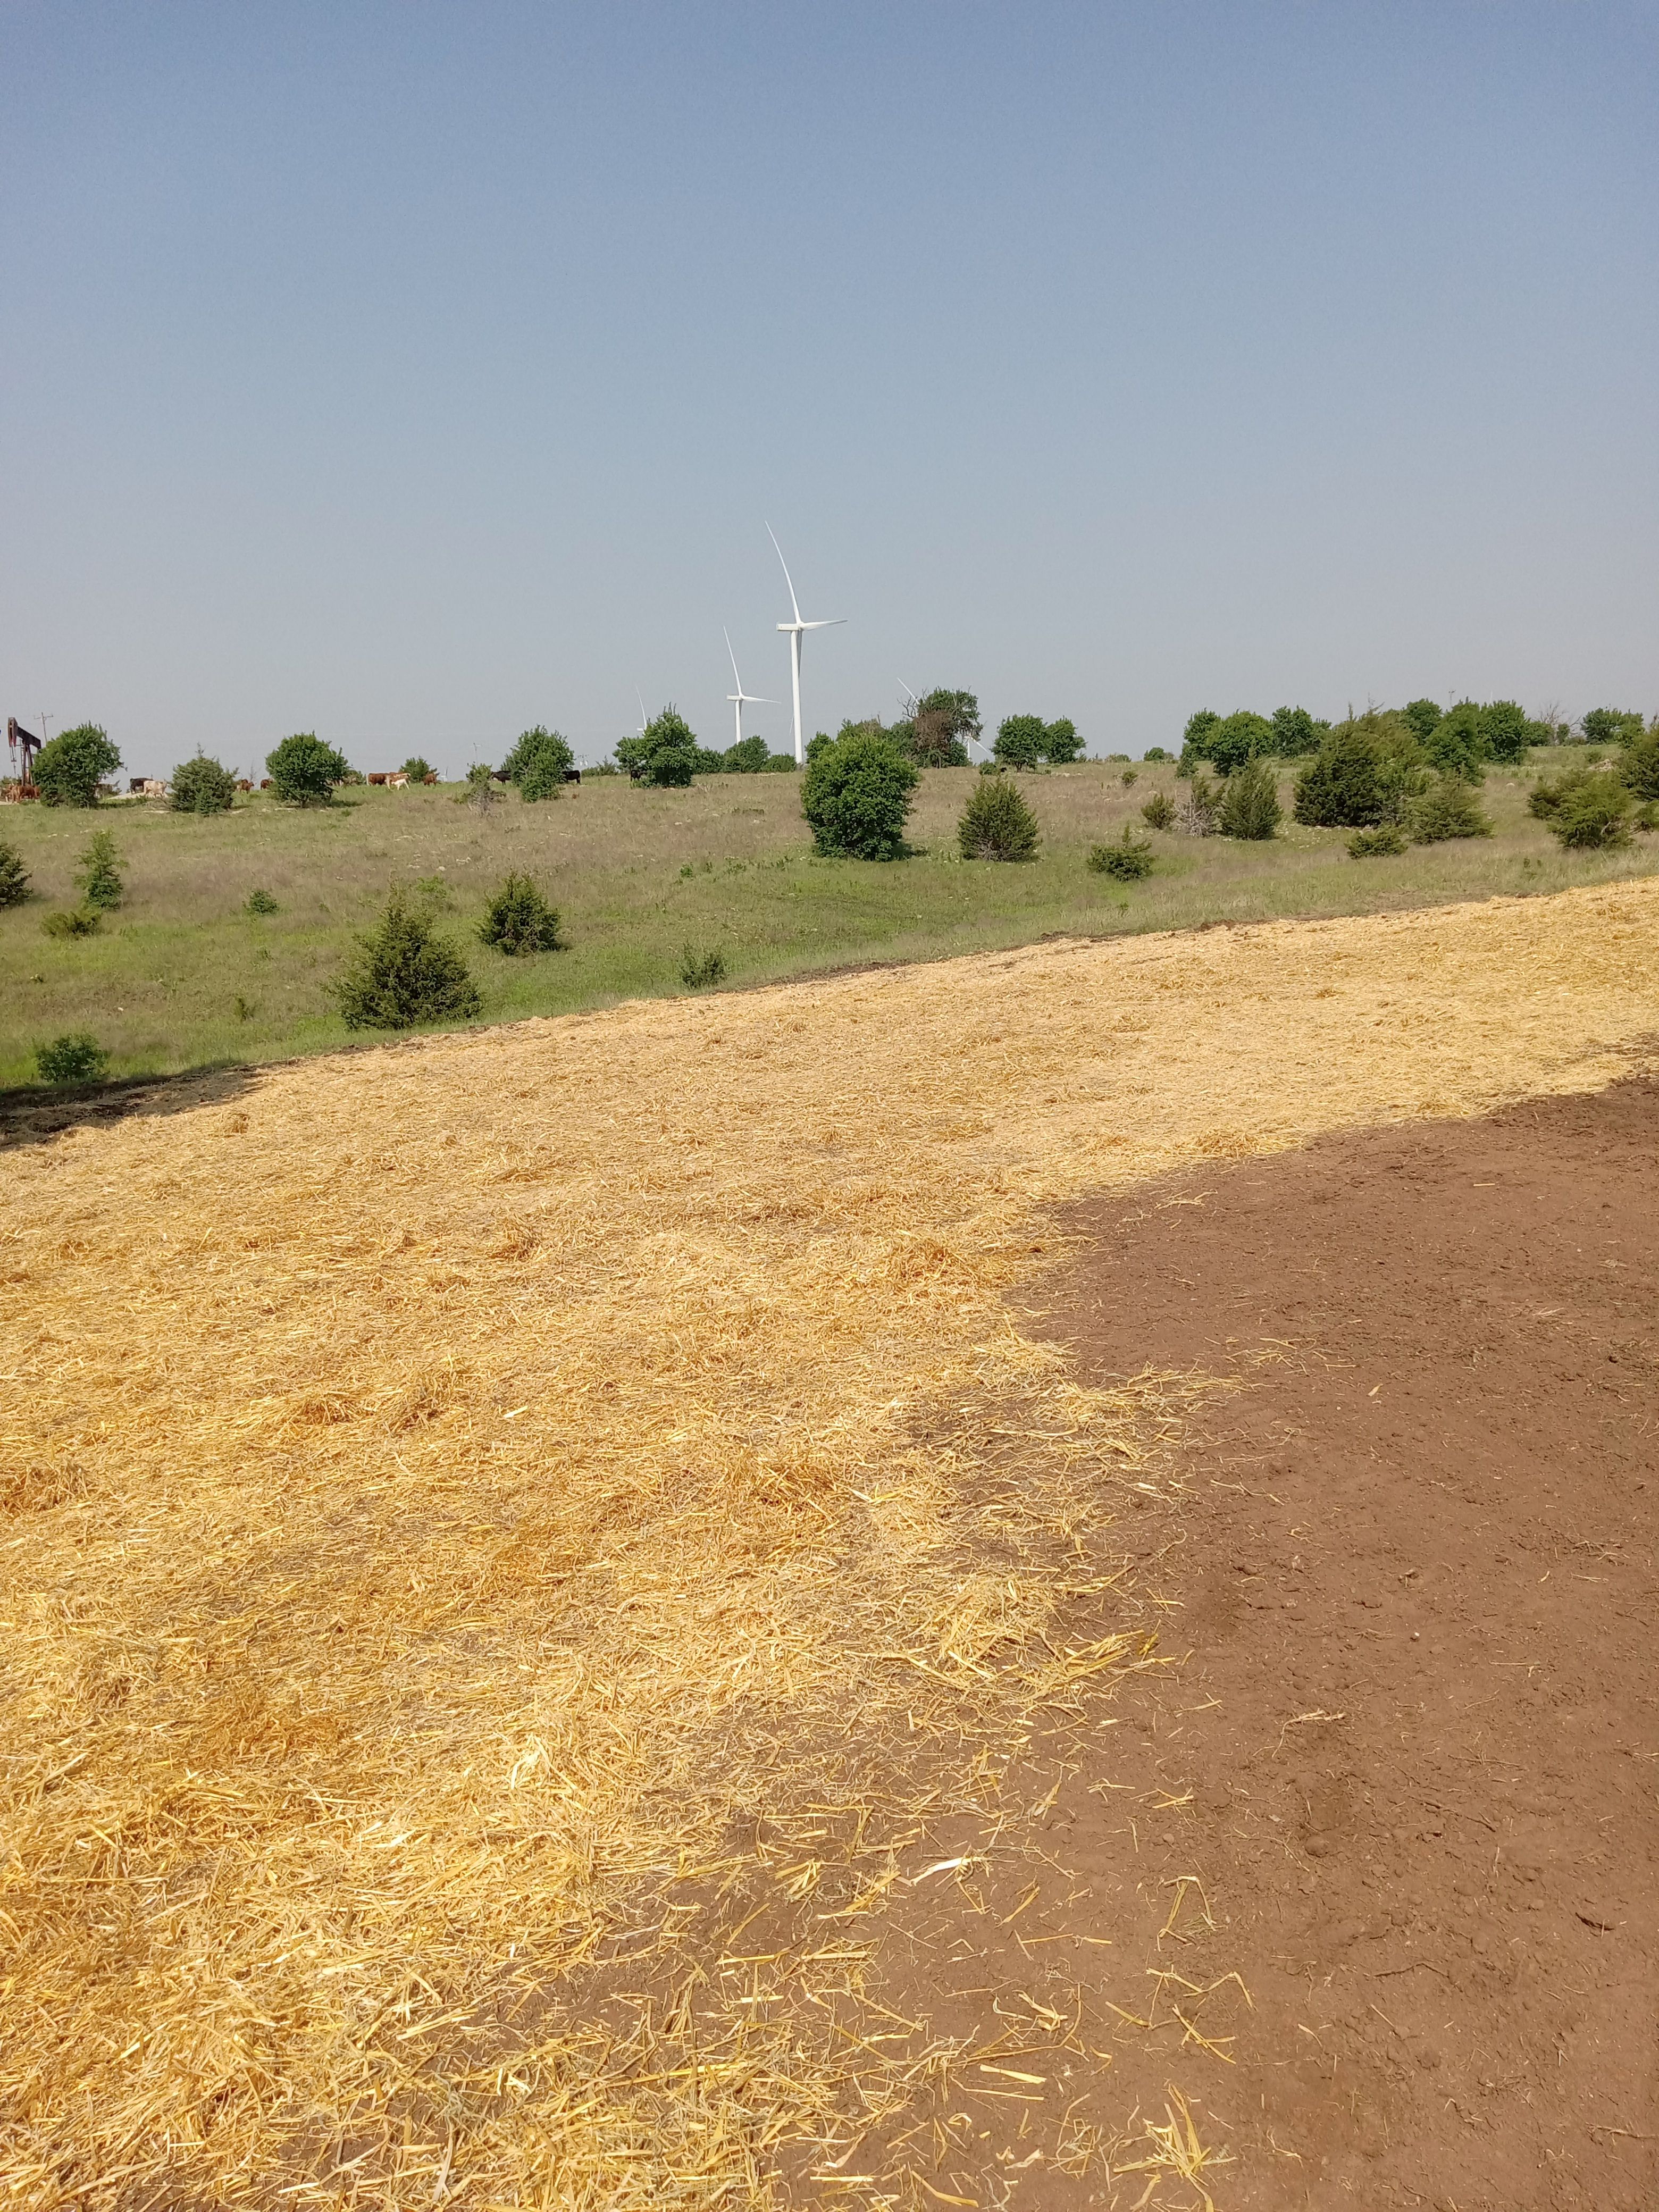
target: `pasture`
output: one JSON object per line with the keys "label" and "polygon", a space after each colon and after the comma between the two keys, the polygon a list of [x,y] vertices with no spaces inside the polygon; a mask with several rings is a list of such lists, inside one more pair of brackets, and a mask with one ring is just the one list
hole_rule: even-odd
{"label": "pasture", "polygon": [[[95,937],[53,940],[40,927],[46,911],[74,902],[74,869],[95,817],[31,805],[0,808],[0,833],[19,845],[38,896],[0,913],[0,1085],[29,1082],[35,1046],[65,1031],[90,1030],[121,1077],[264,1060],[338,1047],[349,1036],[325,988],[395,882],[419,887],[468,956],[491,1023],[678,993],[685,948],[720,953],[732,983],[763,983],[866,962],[931,958],[1060,935],[1108,938],[1224,921],[1372,912],[1629,878],[1654,866],[1653,838],[1618,854],[1565,854],[1524,807],[1528,774],[1493,769],[1482,794],[1498,835],[1358,863],[1346,855],[1346,833],[1285,826],[1270,844],[1158,836],[1158,872],[1133,886],[1088,872],[1087,850],[1131,821],[1153,791],[1176,789],[1171,768],[1143,767],[1127,787],[1118,765],[1093,763],[1018,779],[1043,828],[1038,858],[1023,865],[962,861],[953,828],[975,780],[968,769],[928,772],[909,829],[915,857],[887,866],[813,857],[793,775],[710,776],[682,791],[637,788],[619,779],[591,780],[556,802],[526,805],[513,793],[483,817],[446,790],[344,789],[332,807],[302,812],[252,795],[226,816],[176,816],[158,803],[105,804],[94,823],[113,831],[125,860],[127,894]],[[568,951],[509,961],[476,942],[485,898],[511,869],[528,871],[560,909]],[[256,888],[270,893],[280,911],[261,917],[245,911]]]}
{"label": "pasture", "polygon": [[[565,902],[576,939],[656,906],[659,947],[747,914],[759,967],[916,947],[916,927],[1031,933],[1042,885],[1085,939],[459,1033],[204,1081],[10,1151],[3,1395],[4,2172],[29,2212],[165,2205],[608,2208],[1268,2205],[1411,2198],[1363,2185],[1393,2109],[1349,2142],[1332,2039],[1431,2087],[1459,2203],[1488,2203],[1495,2137],[1452,2118],[1510,2076],[1473,1935],[1380,1914],[1375,1980],[1333,1994],[1326,1969],[1358,1940],[1318,1919],[1325,1757],[1357,1808],[1373,1739],[1430,1723],[1367,1705],[1370,1599],[1418,1604],[1409,1558],[1341,1599],[1358,1672],[1324,1695],[1300,1571],[1340,1550],[1345,1523],[1312,1484],[1295,1524],[1208,1536],[1205,1516],[1275,1497],[1279,1431],[1226,1441],[1261,1376],[1331,1376],[1374,1489],[1397,1418],[1352,1361],[1218,1284],[1195,1340],[1153,1304],[1209,1261],[1170,1239],[1311,1146],[1381,1127],[1409,1154],[1522,1100],[1585,1101],[1656,1063],[1659,890],[1650,878],[1481,901],[1390,914],[1158,935],[1057,854],[1037,869],[811,869],[783,778],[656,799],[611,787],[498,826],[418,799],[316,820],[124,824],[133,854],[198,856],[180,944],[265,878],[321,962],[390,863],[463,874],[456,911],[537,838],[562,890],[598,817],[628,826],[627,862]],[[1492,870],[1505,890],[1564,865],[1512,820],[1489,848],[1413,856],[1395,890],[1316,844],[1192,854],[1152,898],[1424,897],[1431,869]],[[1587,2201],[1638,2203],[1651,2099],[1596,2105],[1595,2058],[1540,2033],[1518,2122],[1599,2164]],[[1478,1917],[1494,1850],[1569,1867],[1571,1813],[1495,1806],[1484,1767],[1376,1818],[1397,1852],[1455,1814],[1477,1822],[1445,1914]],[[1503,1679],[1516,1698],[1550,1666],[1609,1573],[1565,1514],[1523,1578],[1539,1632]],[[1533,1324],[1524,1278],[1503,1273],[1444,1310],[1411,1294],[1472,1404],[1486,1310]],[[1274,1641],[1229,1671],[1211,1577],[1239,1618],[1240,1546],[1273,1547]],[[1624,1893],[1609,1864],[1563,1900],[1577,1977]],[[1082,842],[1124,811],[1100,770],[1037,791]],[[1126,1306],[1093,1260],[1109,1236],[1149,1257]],[[1648,1789],[1633,1782],[1595,1838],[1623,1866]],[[1449,1152],[1437,1223],[1501,1170]],[[1620,1279],[1579,1243],[1556,1314]],[[1474,1734],[1509,1775],[1528,1735],[1506,1709]],[[1221,1846],[1256,1803],[1266,1826],[1248,1868]],[[1421,1647],[1440,1649],[1463,1601],[1454,1583]],[[678,877],[696,824],[714,875]],[[1627,1930],[1616,1954],[1643,1986],[1650,1954]],[[1260,1912],[1283,1877],[1294,1935]]]}

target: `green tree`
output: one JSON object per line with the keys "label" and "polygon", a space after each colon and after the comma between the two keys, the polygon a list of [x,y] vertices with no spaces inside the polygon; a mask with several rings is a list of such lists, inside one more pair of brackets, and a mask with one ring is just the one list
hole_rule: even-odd
{"label": "green tree", "polygon": [[44,804],[88,808],[97,805],[100,784],[115,773],[122,764],[118,751],[100,726],[88,723],[66,730],[42,746],[34,759],[33,779]]}
{"label": "green tree", "polygon": [[0,840],[0,908],[23,902],[29,896],[30,874],[15,847],[7,841]]}
{"label": "green tree", "polygon": [[616,747],[617,760],[634,780],[658,787],[685,787],[690,784],[700,766],[701,748],[688,724],[671,703],[636,737],[622,740]]}
{"label": "green tree", "polygon": [[169,805],[173,811],[206,816],[231,810],[236,789],[236,777],[215,758],[198,754],[174,768],[169,787]]}
{"label": "green tree", "polygon": [[411,784],[424,784],[434,773],[430,764],[422,756],[410,756],[403,764],[400,771]]}
{"label": "green tree", "polygon": [[816,742],[802,787],[803,809],[819,854],[873,860],[890,860],[904,854],[903,830],[921,773],[885,733],[856,730],[834,741]]}
{"label": "green tree", "polygon": [[522,733],[501,765],[506,780],[516,787],[523,799],[531,802],[558,798],[562,791],[566,770],[574,766],[574,753],[568,741],[559,733],[538,726]]}
{"label": "green tree", "polygon": [[1442,716],[1422,744],[1428,761],[1443,772],[1459,774],[1473,782],[1482,780],[1484,763],[1490,756],[1483,726],[1483,710],[1474,702],[1467,700],[1457,702]]}
{"label": "green tree", "polygon": [[763,773],[767,770],[771,757],[765,739],[757,734],[754,734],[729,747],[722,757],[722,768],[726,773],[744,774]]}
{"label": "green tree", "polygon": [[1023,861],[1034,858],[1041,836],[1036,817],[1012,777],[1000,775],[976,781],[957,825],[958,845],[963,859],[1005,862]]}
{"label": "green tree", "polygon": [[535,953],[564,949],[558,936],[559,914],[543,898],[531,877],[516,872],[510,873],[492,898],[479,931],[481,940],[511,957],[522,957]]}
{"label": "green tree", "polygon": [[1623,744],[1641,733],[1643,727],[1642,717],[1637,714],[1608,707],[1590,709],[1583,715],[1580,726],[1586,743],[1604,745]]}
{"label": "green tree", "polygon": [[1268,750],[1286,760],[1314,754],[1329,723],[1318,720],[1300,706],[1278,708],[1272,716],[1273,743]]}
{"label": "green tree", "polygon": [[1282,817],[1275,776],[1263,757],[1251,757],[1228,778],[1222,800],[1219,819],[1220,834],[1231,838],[1248,841],[1265,841],[1273,837]]}
{"label": "green tree", "polygon": [[1203,709],[1193,713],[1185,726],[1182,747],[1177,764],[1177,773],[1189,776],[1196,764],[1208,759],[1207,743],[1210,732],[1220,725],[1222,717],[1213,710]]}
{"label": "green tree", "polygon": [[935,688],[919,701],[908,723],[898,726],[892,733],[896,739],[899,729],[908,729],[908,740],[899,739],[900,747],[923,767],[960,766],[968,764],[967,739],[978,739],[983,726],[977,696],[966,690]]}
{"label": "green tree", "polygon": [[1029,714],[1006,717],[1000,725],[993,749],[995,758],[1006,766],[1018,769],[1034,768],[1047,758],[1048,726],[1040,716]]}
{"label": "green tree", "polygon": [[1622,781],[1638,799],[1646,801],[1659,800],[1659,716],[1652,724],[1626,744],[1618,769]]}
{"label": "green tree", "polygon": [[296,733],[283,738],[266,758],[266,768],[279,801],[304,808],[328,805],[334,786],[343,781],[350,769],[342,753],[321,741],[313,733]]}
{"label": "green tree", "polygon": [[353,964],[330,988],[349,1029],[401,1030],[422,1023],[466,1018],[481,1011],[481,996],[459,952],[435,931],[427,911],[394,888],[374,929],[357,938],[358,954]]}
{"label": "green tree", "polygon": [[100,1080],[107,1069],[109,1056],[88,1031],[65,1034],[36,1048],[34,1057],[40,1079],[54,1085],[81,1084]]}
{"label": "green tree", "polygon": [[1398,818],[1422,780],[1420,750],[1400,715],[1370,712],[1333,726],[1297,781],[1294,802],[1295,819],[1310,826],[1363,828]]}
{"label": "green tree", "polygon": [[1070,718],[1062,717],[1047,725],[1045,731],[1045,750],[1047,758],[1053,765],[1066,765],[1075,762],[1083,753],[1083,741]]}
{"label": "green tree", "polygon": [[1443,710],[1435,700],[1425,696],[1410,702],[1401,711],[1401,717],[1420,744],[1425,745],[1443,718]]}
{"label": "green tree", "polygon": [[1154,745],[1146,749],[1142,757],[1145,763],[1169,763],[1174,757],[1168,750],[1160,745]]}
{"label": "green tree", "polygon": [[1274,726],[1260,714],[1240,709],[1212,726],[1205,735],[1201,757],[1208,760],[1224,775],[1231,776],[1249,762],[1274,750]]}
{"label": "green tree", "polygon": [[106,830],[94,832],[81,857],[81,865],[74,878],[82,890],[83,905],[101,911],[120,904],[125,887],[120,872],[121,858],[112,833]]}
{"label": "green tree", "polygon": [[1485,705],[1480,711],[1480,732],[1487,758],[1510,765],[1524,758],[1530,744],[1528,719],[1521,705],[1512,701],[1496,701]]}

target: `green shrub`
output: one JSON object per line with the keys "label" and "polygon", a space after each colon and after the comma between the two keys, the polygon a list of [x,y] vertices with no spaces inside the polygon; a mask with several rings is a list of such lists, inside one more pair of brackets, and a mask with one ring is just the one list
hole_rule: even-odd
{"label": "green shrub", "polygon": [[435,774],[429,763],[422,756],[410,756],[402,765],[401,773],[405,775],[411,784],[423,784]]}
{"label": "green shrub", "polygon": [[1140,808],[1141,817],[1152,830],[1169,832],[1174,826],[1176,819],[1176,811],[1174,804],[1167,793],[1160,792],[1153,794]]}
{"label": "green shrub", "polygon": [[263,888],[255,888],[250,894],[246,902],[245,911],[251,915],[262,916],[274,915],[280,910],[278,903],[271,894]]}
{"label": "green shrub", "polygon": [[574,766],[574,753],[568,741],[559,733],[538,726],[522,733],[501,765],[506,780],[515,786],[525,800],[533,802],[560,798],[562,792],[566,771]]}
{"label": "green shrub", "polygon": [[320,741],[313,733],[296,733],[285,738],[266,757],[265,765],[278,800],[303,808],[328,805],[334,787],[344,781],[351,772],[342,753]]}
{"label": "green shrub", "polygon": [[88,724],[68,729],[42,746],[34,759],[33,779],[44,804],[90,808],[98,803],[100,784],[121,767],[120,755],[100,726]]}
{"label": "green shrub", "polygon": [[1637,799],[1643,800],[1659,799],[1659,718],[1650,727],[1630,740],[1624,748],[1618,771],[1623,781]]}
{"label": "green shrub", "polygon": [[1524,758],[1531,744],[1530,724],[1523,708],[1513,701],[1498,701],[1486,703],[1480,711],[1480,735],[1488,759],[1510,765]]}
{"label": "green shrub", "polygon": [[1460,777],[1442,773],[1433,784],[1410,799],[1404,821],[1412,842],[1420,844],[1492,836],[1493,822],[1481,811],[1471,786]]}
{"label": "green shrub", "polygon": [[1443,772],[1461,775],[1468,781],[1479,781],[1490,752],[1483,728],[1483,711],[1475,702],[1467,700],[1458,702],[1441,716],[1422,744],[1421,749],[1428,762]]}
{"label": "green shrub", "polygon": [[700,951],[688,945],[684,949],[680,973],[682,983],[689,989],[700,989],[715,985],[725,980],[727,970],[725,957],[718,950]]}
{"label": "green shrub", "polygon": [[1151,874],[1156,864],[1154,851],[1150,841],[1138,836],[1127,823],[1117,840],[1093,847],[1087,856],[1088,869],[1121,881],[1137,881]]}
{"label": "green shrub", "polygon": [[979,738],[983,726],[976,696],[969,691],[938,686],[915,702],[911,717],[893,726],[888,733],[902,754],[922,768],[968,765],[967,739]]}
{"label": "green shrub", "polygon": [[1230,775],[1222,795],[1218,822],[1222,835],[1243,841],[1265,841],[1273,837],[1282,817],[1275,776],[1263,757],[1253,757]]}
{"label": "green shrub", "polygon": [[174,769],[169,787],[169,805],[173,811],[205,816],[230,810],[236,793],[236,777],[216,759],[198,754]]}
{"label": "green shrub", "polygon": [[1407,839],[1400,826],[1394,823],[1384,823],[1372,828],[1358,830],[1347,842],[1347,852],[1355,859],[1400,855],[1407,850]]}
{"label": "green shrub", "polygon": [[690,784],[700,766],[702,750],[691,729],[672,703],[636,737],[622,740],[616,747],[617,761],[635,780],[655,787],[685,787]]}
{"label": "green shrub", "polygon": [[1280,757],[1290,759],[1313,755],[1330,724],[1316,718],[1302,707],[1282,707],[1275,710],[1271,719],[1273,739],[1271,750]]}
{"label": "green shrub", "polygon": [[1120,780],[1125,788],[1132,787],[1139,780],[1139,771],[1132,767],[1122,770]]}
{"label": "green shrub", "polygon": [[1548,826],[1565,849],[1607,849],[1626,845],[1631,835],[1632,804],[1629,789],[1617,775],[1603,771],[1588,770],[1562,780],[1555,793],[1555,802],[1545,815]]}
{"label": "green shrub", "polygon": [[757,733],[733,744],[722,756],[723,772],[737,774],[751,774],[766,772],[771,757],[765,739]]}
{"label": "green shrub", "polygon": [[558,936],[559,913],[543,898],[531,878],[517,872],[509,874],[489,903],[479,933],[482,941],[512,957],[564,949]]}
{"label": "green shrub", "polygon": [[1443,717],[1443,710],[1433,698],[1423,697],[1410,702],[1401,711],[1401,718],[1420,743],[1425,744]]}
{"label": "green shrub", "polygon": [[109,1055],[89,1033],[84,1031],[63,1035],[35,1049],[34,1059],[40,1079],[55,1085],[82,1084],[100,1080],[108,1067]]}
{"label": "green shrub", "polygon": [[1036,855],[1041,836],[1035,815],[1011,777],[1001,775],[979,781],[972,790],[958,823],[957,840],[963,859],[999,861],[1026,861]]}
{"label": "green shrub", "polygon": [[1399,715],[1370,712],[1335,726],[1322,740],[1319,750],[1297,779],[1294,803],[1295,819],[1309,826],[1361,828],[1398,818],[1421,778],[1421,753],[1409,728]]}
{"label": "green shrub", "polygon": [[1155,745],[1146,749],[1142,757],[1146,763],[1169,763],[1174,757],[1168,750],[1160,745]]}
{"label": "green shrub", "polygon": [[1580,726],[1585,743],[1603,745],[1628,744],[1643,733],[1643,721],[1639,714],[1607,708],[1600,708],[1587,711],[1582,718]]}
{"label": "green shrub", "polygon": [[7,841],[0,840],[0,908],[23,902],[29,896],[30,874],[15,847]]}
{"label": "green shrub", "polygon": [[120,904],[124,888],[120,870],[121,859],[112,832],[101,830],[94,832],[81,857],[81,865],[74,878],[82,890],[84,907],[107,910]]}
{"label": "green shrub", "polygon": [[993,749],[995,759],[1005,766],[1018,769],[1035,768],[1047,758],[1047,724],[1037,715],[1024,714],[1006,717],[1000,725]]}
{"label": "green shrub", "polygon": [[101,927],[101,916],[97,908],[84,907],[48,913],[42,920],[43,933],[56,939],[81,938],[98,933]]}
{"label": "green shrub", "polygon": [[1201,772],[1189,770],[1189,785],[1176,813],[1176,827],[1185,835],[1200,836],[1213,835],[1218,830],[1224,795],[1223,788]]}
{"label": "green shrub", "polygon": [[400,890],[392,890],[375,929],[357,938],[358,956],[353,966],[330,987],[349,1029],[400,1030],[422,1023],[467,1018],[479,1012],[483,1000],[461,956],[449,942],[436,933],[424,908],[410,902]]}
{"label": "green shrub", "polygon": [[821,854],[872,860],[891,860],[905,854],[903,830],[921,773],[886,735],[855,731],[835,741],[814,742],[813,755],[802,783],[803,811],[814,833],[815,849]]}

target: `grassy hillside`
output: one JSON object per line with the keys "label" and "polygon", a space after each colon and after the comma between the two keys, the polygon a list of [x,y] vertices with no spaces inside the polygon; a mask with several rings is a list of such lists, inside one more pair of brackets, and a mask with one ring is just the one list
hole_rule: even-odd
{"label": "grassy hillside", "polygon": [[[511,795],[482,817],[448,790],[349,790],[329,810],[299,813],[255,795],[222,817],[177,817],[156,804],[108,803],[94,816],[27,806],[0,810],[0,832],[21,849],[37,896],[0,915],[0,1085],[32,1080],[34,1045],[67,1030],[89,1029],[111,1054],[115,1074],[157,1073],[226,1060],[258,1060],[339,1045],[348,1036],[324,989],[393,881],[423,885],[472,962],[489,1022],[677,992],[684,947],[721,951],[732,982],[775,979],[867,959],[912,959],[1018,943],[1052,933],[1097,934],[1167,929],[1215,920],[1355,913],[1564,886],[1653,872],[1659,847],[1646,838],[1622,855],[1564,855],[1524,808],[1528,772],[1492,772],[1483,798],[1499,830],[1492,840],[1419,848],[1395,860],[1351,861],[1343,834],[1287,827],[1270,845],[1158,836],[1159,872],[1133,887],[1089,872],[1085,855],[1159,788],[1174,788],[1172,769],[1143,768],[1129,787],[1118,767],[1092,763],[1020,780],[1044,827],[1041,856],[1024,866],[961,862],[952,832],[974,772],[939,770],[926,776],[911,825],[917,858],[888,866],[813,858],[793,776],[709,777],[684,791],[652,791],[605,779],[532,806]],[[562,910],[569,950],[515,962],[484,950],[475,933],[486,894],[511,868],[531,872]],[[43,915],[73,902],[75,862],[94,826],[113,830],[125,857],[128,894],[97,937],[64,941],[43,934]],[[281,911],[260,920],[244,911],[256,886],[273,895]]]}

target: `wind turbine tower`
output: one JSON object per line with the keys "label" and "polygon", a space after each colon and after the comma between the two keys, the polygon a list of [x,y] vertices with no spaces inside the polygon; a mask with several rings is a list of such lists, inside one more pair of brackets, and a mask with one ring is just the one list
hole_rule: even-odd
{"label": "wind turbine tower", "polygon": [[737,689],[727,699],[734,705],[734,744],[741,744],[743,735],[741,723],[742,708],[744,703],[779,703],[756,695],[748,695],[743,692],[741,682],[729,635],[729,631],[723,630],[731,659]]}
{"label": "wind turbine tower", "polygon": [[802,640],[807,630],[844,624],[845,617],[809,621],[802,619],[793,584],[781,550],[769,523],[766,526],[783,568],[791,598],[794,620],[776,625],[779,630],[788,634],[791,641],[793,714],[794,755],[798,769],[805,763],[800,701],[800,677]]}

